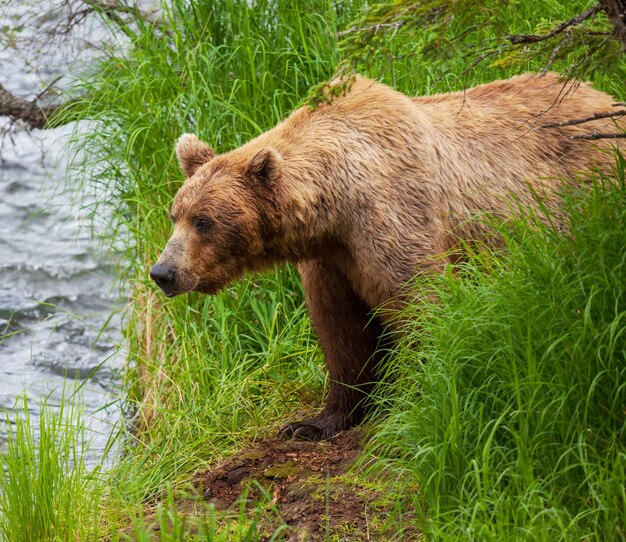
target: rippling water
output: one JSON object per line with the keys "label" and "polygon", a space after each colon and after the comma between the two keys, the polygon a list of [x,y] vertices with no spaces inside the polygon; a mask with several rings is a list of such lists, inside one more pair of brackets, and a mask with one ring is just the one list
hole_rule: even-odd
{"label": "rippling water", "polygon": [[[51,130],[24,130],[0,116],[0,408],[11,410],[18,396],[26,392],[33,421],[37,423],[39,404],[44,398],[53,407],[58,405],[64,386],[83,382],[82,394],[88,426],[93,430],[93,444],[87,461],[93,464],[101,455],[113,425],[119,418],[119,404],[115,399],[116,374],[123,357],[116,345],[121,339],[119,315],[111,315],[121,296],[112,286],[113,278],[110,262],[94,248],[87,218],[81,215],[70,186],[80,180],[65,181],[67,142],[77,127],[70,125]],[[20,28],[16,48],[0,47],[0,83],[16,95],[30,99],[41,91],[43,82],[67,76],[77,61],[89,61],[79,57],[45,35],[46,25],[58,24],[66,14],[53,8],[55,2],[4,2],[0,0],[0,28]],[[96,43],[106,32],[95,21],[87,22],[79,30],[81,43]],[[66,47],[78,47],[76,37]],[[49,16],[41,17],[44,9],[52,9]],[[0,425],[0,441],[7,427]]]}

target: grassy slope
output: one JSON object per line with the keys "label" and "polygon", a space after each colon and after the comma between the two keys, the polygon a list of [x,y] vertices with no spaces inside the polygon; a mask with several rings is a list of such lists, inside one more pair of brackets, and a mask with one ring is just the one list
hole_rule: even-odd
{"label": "grassy slope", "polygon": [[[324,386],[323,363],[302,304],[302,293],[295,272],[289,268],[243,280],[217,296],[164,300],[146,276],[169,234],[168,206],[182,179],[173,154],[174,141],[182,132],[195,131],[220,151],[231,149],[275,124],[306,98],[310,88],[330,77],[343,54],[338,48],[336,31],[350,27],[361,15],[361,2],[255,2],[251,9],[245,1],[202,2],[168,4],[169,34],[165,37],[150,27],[141,27],[127,56],[114,55],[83,83],[90,96],[79,115],[97,120],[96,130],[81,143],[89,157],[82,172],[88,184],[104,184],[116,217],[111,226],[111,238],[124,231],[126,240],[120,274],[133,288],[128,320],[130,369],[126,379],[129,404],[137,406],[139,437],[130,451],[111,472],[103,490],[99,481],[92,486],[107,494],[106,507],[99,511],[101,532],[117,533],[117,525],[127,525],[130,512],[138,533],[142,532],[140,513],[144,504],[173,484],[180,488],[194,470],[238,448],[244,441],[266,433],[296,409],[318,407]],[[466,73],[475,49],[503,34],[537,32],[588,7],[588,2],[532,2],[459,4],[459,12],[442,34],[409,26],[383,40],[372,53],[357,59],[360,71],[410,94],[442,92],[542,67],[550,51],[531,61],[522,53],[489,59]],[[386,461],[407,479],[424,485],[426,499],[415,502],[421,510],[427,506],[433,531],[449,534],[446,519],[452,516],[459,533],[484,523],[496,539],[516,524],[509,514],[519,503],[511,496],[509,507],[493,508],[494,495],[505,494],[497,484],[489,486],[483,508],[472,508],[481,486],[470,486],[466,465],[476,466],[476,476],[498,475],[484,446],[495,440],[477,440],[479,448],[458,451],[455,445],[427,470],[432,455],[419,464],[411,454],[426,435],[440,436],[439,447],[449,436],[448,418],[463,427],[477,416],[487,432],[502,425],[493,421],[493,409],[474,399],[477,413],[470,409],[450,418],[442,407],[443,418],[414,409],[424,407],[427,380],[436,375],[418,369],[410,345],[398,352],[403,368],[399,388],[411,391],[398,395],[391,389],[393,409],[399,412],[378,429],[376,454],[385,453]],[[624,98],[625,63],[592,61],[601,68],[591,75],[596,85]],[[221,536],[228,540],[227,524],[248,534],[255,532],[250,519],[236,516],[232,523],[207,519],[206,531],[221,525]],[[520,529],[543,528],[530,520],[546,503],[542,493],[519,519]],[[468,310],[483,302],[481,291],[462,281],[457,290],[469,292],[460,305]],[[494,288],[493,326],[506,316],[503,303],[496,300],[498,273],[492,285],[486,277],[483,289]],[[456,333],[455,305],[437,332],[444,338]],[[438,406],[451,392],[442,383],[432,387],[431,405]],[[453,353],[438,352],[434,341],[426,352],[430,359],[453,359]],[[562,522],[579,509],[557,507]],[[526,385],[518,400],[532,400],[534,388]],[[555,61],[554,70],[570,65],[575,55]],[[471,376],[452,382],[463,388],[476,382]],[[538,406],[550,414],[555,406],[541,401]],[[520,495],[536,495],[520,482]],[[560,505],[558,485],[549,497]],[[534,479],[534,459],[524,465]],[[571,530],[574,540],[589,527]],[[442,376],[455,369],[442,363]],[[489,339],[469,346],[492,346]],[[431,423],[438,420],[440,431],[432,431]],[[398,502],[402,502],[402,485],[398,485]],[[399,447],[384,446],[397,438]],[[462,321],[473,322],[471,311]],[[514,375],[507,364],[499,368]],[[545,521],[557,530],[559,522]],[[521,289],[518,305],[525,305]],[[561,454],[573,444],[565,442]],[[161,514],[167,514],[167,498]]]}

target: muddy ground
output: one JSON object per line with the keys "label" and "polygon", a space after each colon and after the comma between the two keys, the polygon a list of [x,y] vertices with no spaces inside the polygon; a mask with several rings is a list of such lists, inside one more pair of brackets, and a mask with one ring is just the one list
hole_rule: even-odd
{"label": "muddy ground", "polygon": [[218,510],[238,515],[243,508],[248,517],[256,519],[264,540],[269,540],[278,529],[282,529],[276,539],[292,542],[304,541],[419,540],[419,534],[411,525],[414,516],[409,509],[402,514],[402,522],[398,525],[398,514],[390,521],[390,508],[398,503],[391,503],[378,484],[366,488],[351,469],[363,448],[363,435],[357,429],[341,433],[329,441],[319,442],[284,440],[273,438],[258,441],[205,471],[196,473],[193,482],[195,501],[180,502],[179,510],[192,515],[198,515],[198,499]]}

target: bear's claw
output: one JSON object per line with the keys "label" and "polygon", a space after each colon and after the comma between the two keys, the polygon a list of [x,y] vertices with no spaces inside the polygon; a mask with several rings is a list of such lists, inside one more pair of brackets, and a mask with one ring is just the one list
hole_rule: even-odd
{"label": "bear's claw", "polygon": [[317,416],[297,422],[291,422],[280,427],[276,435],[281,438],[317,441],[329,439],[338,433],[352,426],[356,420],[351,420],[350,416],[346,416],[339,412],[324,412]]}
{"label": "bear's claw", "polygon": [[317,441],[323,440],[332,436],[332,434],[326,435],[324,429],[318,427],[304,421],[302,422],[295,422],[284,425],[278,429],[278,436],[281,438],[302,440]]}

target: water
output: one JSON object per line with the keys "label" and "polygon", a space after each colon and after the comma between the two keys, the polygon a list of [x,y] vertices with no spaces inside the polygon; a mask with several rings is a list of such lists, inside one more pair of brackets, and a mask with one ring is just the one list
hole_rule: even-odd
{"label": "water", "polygon": [[[32,419],[36,425],[40,403],[44,400],[53,408],[58,405],[64,386],[70,390],[73,384],[81,384],[86,417],[93,439],[87,462],[94,465],[101,457],[112,427],[120,418],[116,376],[124,357],[117,345],[121,339],[119,310],[111,316],[113,310],[122,303],[119,292],[113,286],[113,275],[109,259],[93,247],[88,218],[78,210],[71,185],[66,179],[67,143],[77,126],[69,125],[50,130],[27,130],[0,116],[0,408],[11,410],[20,394],[27,394]],[[32,100],[53,79],[67,80],[75,70],[98,54],[98,43],[108,38],[107,31],[92,17],[88,17],[65,38],[59,37],[59,28],[68,17],[67,2],[30,2],[0,0],[0,27],[5,35],[0,40],[0,83],[16,95]],[[0,424],[0,442],[6,433],[6,425]]]}

